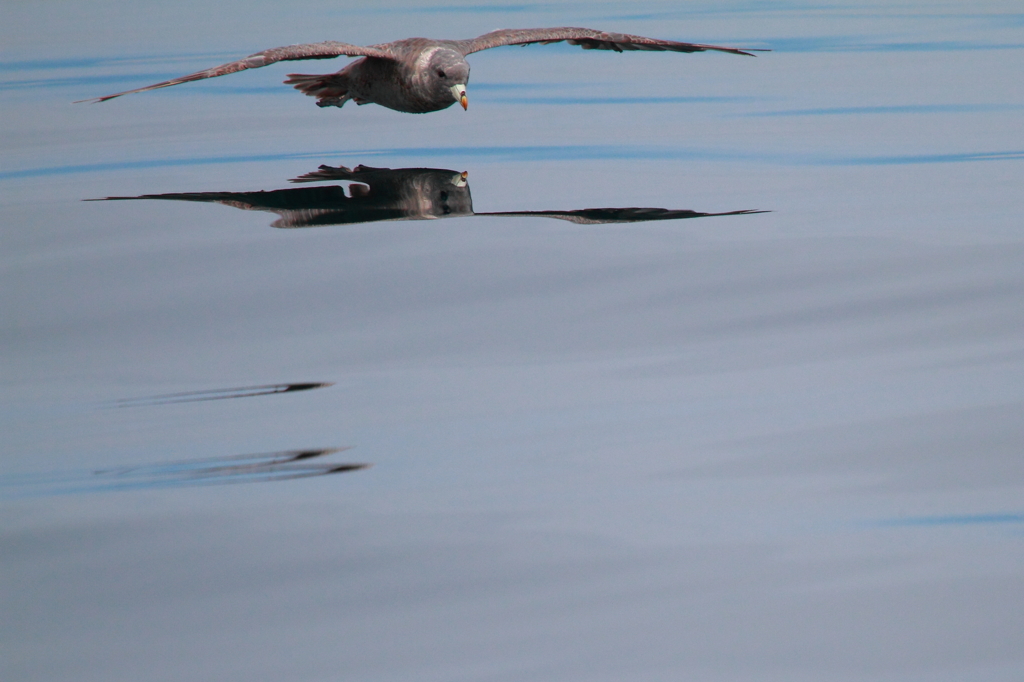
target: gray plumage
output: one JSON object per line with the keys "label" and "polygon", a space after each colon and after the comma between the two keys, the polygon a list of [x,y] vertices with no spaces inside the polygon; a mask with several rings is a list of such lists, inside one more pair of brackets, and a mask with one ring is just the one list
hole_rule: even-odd
{"label": "gray plumage", "polygon": [[470,68],[464,57],[474,52],[506,45],[549,44],[563,41],[588,49],[611,50],[619,52],[636,50],[686,52],[716,51],[752,56],[752,50],[671,41],[579,28],[563,27],[540,29],[502,29],[468,40],[440,40],[413,38],[365,47],[332,41],[275,48],[256,53],[243,59],[152,85],[84,101],[101,102],[128,94],[157,89],[261,67],[283,61],[336,58],[340,56],[363,57],[335,73],[318,75],[290,74],[285,82],[308,95],[316,97],[318,106],[341,106],[350,99],[359,104],[375,103],[402,112],[423,113],[445,109],[458,101],[465,109],[468,103],[466,92]]}

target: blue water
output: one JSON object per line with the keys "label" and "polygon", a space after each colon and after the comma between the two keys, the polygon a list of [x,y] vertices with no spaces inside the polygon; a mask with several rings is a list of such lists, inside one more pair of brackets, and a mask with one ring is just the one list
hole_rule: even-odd
{"label": "blue water", "polygon": [[[1024,193],[1024,15],[1014,3],[672,3],[505,4],[186,2],[148,6],[114,1],[0,5],[0,680],[764,680],[1020,680],[1024,670],[1021,520],[1024,516]],[[324,110],[280,82],[286,73],[337,70],[345,59],[281,65],[89,105],[71,102],[145,85],[279,45],[328,39],[370,44],[414,35],[465,38],[503,27],[565,25],[770,50],[753,58],[725,54],[595,53],[564,45],[493,49],[470,56],[469,106],[416,117],[371,106]],[[386,204],[385,220],[352,222],[346,208],[290,207],[293,223],[347,223],[279,230],[257,193],[336,184],[360,211],[358,182],[289,183],[322,165],[467,171],[465,188],[445,189],[445,203]],[[481,213],[540,212],[592,216],[653,215],[651,208],[702,213],[768,212],[652,222],[577,222]],[[85,201],[185,193],[191,201]]]}

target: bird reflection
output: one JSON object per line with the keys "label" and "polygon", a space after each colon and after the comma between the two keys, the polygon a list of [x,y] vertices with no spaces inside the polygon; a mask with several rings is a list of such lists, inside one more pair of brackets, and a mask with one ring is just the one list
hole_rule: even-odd
{"label": "bird reflection", "polygon": [[153,194],[130,197],[108,197],[103,200],[160,199],[218,203],[242,209],[272,212],[280,217],[270,225],[279,228],[293,228],[403,220],[422,220],[469,216],[542,217],[564,220],[579,224],[626,223],[762,213],[767,211],[749,210],[711,213],[680,209],[631,207],[623,208],[592,208],[573,210],[474,212],[467,173],[444,169],[420,168],[387,169],[359,165],[353,169],[321,165],[318,170],[293,179],[291,183],[307,183],[325,181],[342,181],[350,184],[247,192],[208,192]]}

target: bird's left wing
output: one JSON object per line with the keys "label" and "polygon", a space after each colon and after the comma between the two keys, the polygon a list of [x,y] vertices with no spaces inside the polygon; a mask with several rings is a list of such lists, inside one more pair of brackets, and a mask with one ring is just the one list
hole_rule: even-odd
{"label": "bird's left wing", "polygon": [[751,56],[753,51],[769,51],[761,49],[742,50],[735,48],[662,40],[626,34],[606,32],[583,28],[560,27],[556,28],[524,29],[500,29],[469,40],[453,41],[465,55],[486,49],[508,45],[524,45],[534,43],[546,44],[565,41],[573,45],[578,45],[585,49],[613,50],[618,52],[639,50],[654,51],[699,52],[711,50]]}
{"label": "bird's left wing", "polygon": [[316,59],[327,59],[343,56],[362,56],[393,60],[397,58],[382,46],[363,47],[334,41],[326,41],[321,43],[295,45],[275,48],[256,53],[245,58],[191,74],[148,86],[101,97],[84,100],[79,102],[101,102],[128,94],[158,89],[184,83],[225,75],[249,69],[263,67],[277,62]]}

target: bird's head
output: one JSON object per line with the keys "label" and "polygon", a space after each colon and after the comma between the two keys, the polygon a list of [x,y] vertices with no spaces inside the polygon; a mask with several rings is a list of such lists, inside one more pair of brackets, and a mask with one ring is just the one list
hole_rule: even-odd
{"label": "bird's head", "polygon": [[443,47],[432,54],[428,66],[428,77],[434,89],[442,96],[450,96],[453,102],[458,102],[465,110],[468,106],[468,100],[466,94],[466,88],[469,78],[470,67],[461,53]]}

